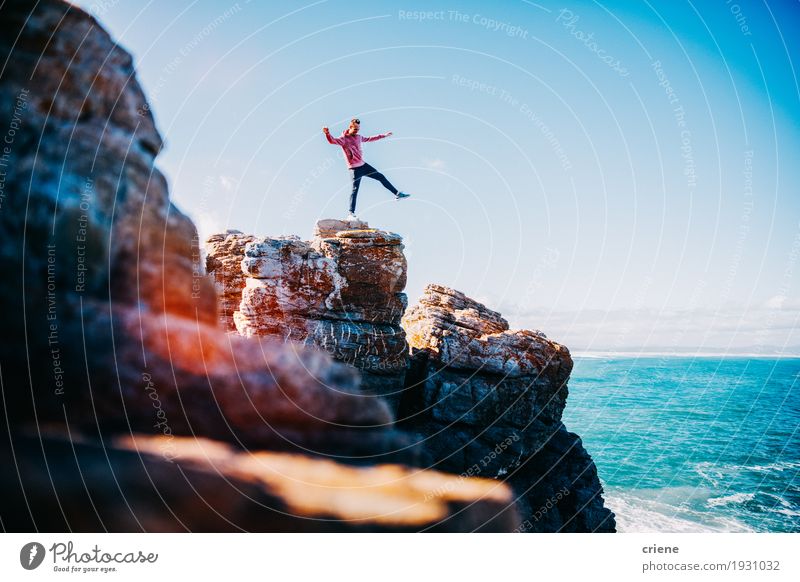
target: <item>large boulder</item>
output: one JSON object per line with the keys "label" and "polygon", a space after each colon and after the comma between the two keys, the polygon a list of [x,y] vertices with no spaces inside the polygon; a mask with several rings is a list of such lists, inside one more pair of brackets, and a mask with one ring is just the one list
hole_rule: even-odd
{"label": "large boulder", "polygon": [[[314,350],[290,348],[279,342],[248,342],[228,338],[217,324],[217,298],[211,279],[204,274],[195,224],[172,205],[164,178],[154,164],[163,143],[135,74],[132,60],[89,15],[64,2],[51,0],[33,4],[18,1],[2,3],[0,57],[5,64],[0,81],[0,118],[15,120],[4,154],[3,208],[0,214],[1,254],[10,276],[0,288],[0,307],[5,315],[6,337],[0,350],[5,386],[10,423],[59,422],[98,431],[119,427],[211,435],[255,445],[279,442],[301,447],[340,441],[320,437],[328,429],[361,451],[372,439],[346,435],[366,425],[369,432],[387,432],[392,419],[384,403],[359,393],[357,375]],[[387,439],[380,436],[375,452],[381,452]]]}
{"label": "large boulder", "polygon": [[577,436],[567,431],[561,421],[568,394],[567,385],[573,363],[567,348],[548,339],[541,331],[511,330],[501,315],[455,290],[435,284],[427,286],[419,302],[408,310],[401,321],[413,354],[401,411],[402,427],[416,433],[436,467],[446,470],[503,479],[513,486],[518,495],[523,519],[519,529],[529,531],[614,531],[614,515],[603,507],[602,492],[595,466]]}
{"label": "large boulder", "polygon": [[[238,261],[245,278],[238,310],[233,313],[233,320],[240,334],[247,337],[269,337],[320,348],[326,351],[336,360],[357,369],[361,375],[362,391],[384,398],[395,410],[403,390],[405,373],[408,366],[408,348],[403,329],[398,325],[408,302],[403,291],[406,281],[407,266],[400,235],[370,228],[366,222],[325,219],[317,222],[313,239],[306,242],[295,236],[257,239],[245,245],[221,245],[218,241],[231,239],[231,235],[215,235],[208,239],[207,253],[217,263],[234,264]],[[221,284],[227,289],[238,287],[239,274],[228,275],[220,268],[214,274],[223,273]]]}

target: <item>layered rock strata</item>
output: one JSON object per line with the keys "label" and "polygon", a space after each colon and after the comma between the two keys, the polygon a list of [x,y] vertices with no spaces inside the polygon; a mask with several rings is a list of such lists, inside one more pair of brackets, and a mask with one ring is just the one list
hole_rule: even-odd
{"label": "layered rock strata", "polygon": [[[163,143],[136,77],[131,56],[116,45],[94,18],[67,2],[8,0],[0,5],[0,112],[3,136],[0,223],[0,256],[9,275],[0,287],[5,339],[0,346],[4,414],[0,416],[2,465],[29,468],[2,483],[0,518],[6,529],[62,531],[102,506],[104,518],[81,527],[99,530],[108,518],[118,531],[139,530],[135,517],[127,517],[129,493],[157,531],[175,528],[159,492],[167,490],[175,502],[195,491],[201,498],[187,504],[187,529],[229,529],[221,522],[191,521],[205,493],[216,495],[217,504],[238,512],[245,492],[259,493],[250,475],[237,482],[243,489],[225,488],[214,467],[195,469],[196,459],[175,464],[111,446],[115,436],[139,432],[167,443],[179,434],[223,440],[241,449],[287,449],[364,464],[387,463],[387,453],[406,448],[407,438],[391,427],[392,416],[385,402],[360,392],[358,373],[319,350],[263,338],[249,339],[232,336],[219,326],[214,282],[203,274],[196,228],[170,201],[166,181],[154,163]],[[271,481],[269,494],[291,510],[294,480]],[[442,512],[421,529],[446,521],[455,529],[469,529],[448,502],[439,506]],[[388,502],[401,505],[419,493],[410,485],[384,491]],[[261,513],[260,530],[282,529],[287,522],[278,514]],[[350,523],[335,519],[326,523],[308,522],[307,529],[350,530]],[[22,511],[24,499],[39,499],[50,511]],[[47,428],[70,436],[53,441],[41,433]],[[465,498],[482,505],[481,492],[472,491]],[[197,479],[184,480],[183,468],[194,471]],[[481,511],[497,514],[490,502]],[[298,510],[296,525],[305,514]]]}
{"label": "layered rock strata", "polygon": [[365,222],[350,222],[330,219],[317,222],[314,239],[307,242],[296,237],[264,238],[247,243],[242,254],[241,266],[246,278],[239,309],[232,315],[239,333],[247,337],[265,336],[317,347],[329,353],[336,360],[360,370],[362,390],[382,397],[393,406],[399,402],[408,362],[408,350],[404,332],[399,323],[407,304],[404,292],[407,267],[400,235],[371,228]]}
{"label": "layered rock strata", "polygon": [[412,352],[412,362],[401,410],[404,428],[416,432],[437,467],[448,471],[499,478],[512,485],[518,495],[523,520],[519,528],[531,531],[614,531],[614,515],[603,506],[602,490],[594,464],[577,436],[567,431],[561,420],[568,393],[567,384],[573,365],[568,349],[537,331],[511,330],[501,315],[455,290],[439,285],[428,285],[419,302],[408,310],[402,321]]}

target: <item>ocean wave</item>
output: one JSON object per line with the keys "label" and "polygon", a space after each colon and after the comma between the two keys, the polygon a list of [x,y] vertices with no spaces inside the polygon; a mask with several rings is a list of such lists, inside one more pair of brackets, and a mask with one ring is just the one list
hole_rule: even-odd
{"label": "ocean wave", "polygon": [[749,467],[744,467],[744,469],[753,471],[774,472],[782,472],[788,470],[792,470],[796,471],[800,470],[800,462],[786,461],[782,461],[773,463],[765,465],[756,465]]}
{"label": "ocean wave", "polygon": [[746,465],[730,464],[722,464],[715,462],[707,461],[696,463],[693,467],[694,472],[707,481],[716,488],[721,486],[722,483],[738,478],[748,472],[760,474],[781,473],[788,471],[796,472],[800,471],[800,462],[792,461],[779,461],[767,464]]}
{"label": "ocean wave", "polygon": [[714,488],[718,488],[720,484],[720,480],[724,479],[725,476],[718,466],[714,463],[710,462],[700,462],[693,467],[694,471],[701,477],[709,482]]}
{"label": "ocean wave", "polygon": [[734,493],[726,496],[711,498],[708,499],[706,503],[709,507],[716,507],[729,504],[738,504],[753,500],[755,497],[755,493]]}
{"label": "ocean wave", "polygon": [[[787,508],[792,508],[794,507],[789,501],[785,499],[780,495],[768,492],[763,492],[763,496],[775,499],[782,507]],[[774,508],[774,503],[773,506]]]}
{"label": "ocean wave", "polygon": [[612,492],[605,494],[606,506],[615,513],[618,531],[625,533],[686,533],[725,532],[750,532],[756,531],[735,518],[712,513],[692,510],[684,506],[679,507],[656,499],[650,499],[624,492]]}

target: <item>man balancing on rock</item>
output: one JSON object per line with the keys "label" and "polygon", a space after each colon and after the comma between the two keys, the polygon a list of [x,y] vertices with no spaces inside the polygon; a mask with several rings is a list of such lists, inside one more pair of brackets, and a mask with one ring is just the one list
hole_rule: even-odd
{"label": "man balancing on rock", "polygon": [[328,127],[323,127],[323,131],[329,143],[341,146],[344,151],[348,167],[351,173],[352,183],[348,220],[359,220],[355,214],[357,196],[362,177],[368,177],[380,181],[385,188],[392,192],[397,200],[409,197],[409,194],[399,191],[393,186],[385,176],[363,160],[361,142],[373,142],[391,136],[393,132],[366,137],[359,134],[360,122],[359,118],[353,118],[347,130],[338,138],[332,137]]}

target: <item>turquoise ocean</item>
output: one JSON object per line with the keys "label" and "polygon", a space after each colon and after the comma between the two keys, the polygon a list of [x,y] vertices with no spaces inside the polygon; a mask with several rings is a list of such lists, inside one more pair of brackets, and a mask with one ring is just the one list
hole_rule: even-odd
{"label": "turquoise ocean", "polygon": [[578,356],[575,361],[564,419],[567,428],[581,435],[586,448],[595,460],[604,489],[607,505],[616,513],[619,532],[696,532],[713,531],[800,532],[800,359],[777,359],[738,357],[600,357]]}

